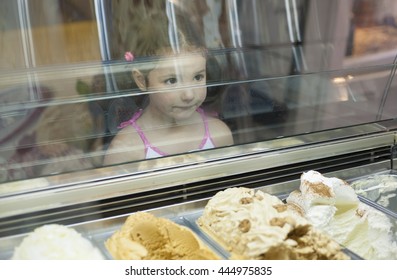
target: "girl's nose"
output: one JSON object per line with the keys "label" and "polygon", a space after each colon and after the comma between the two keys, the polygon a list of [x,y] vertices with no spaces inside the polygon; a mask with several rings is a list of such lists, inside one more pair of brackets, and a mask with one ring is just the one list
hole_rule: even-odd
{"label": "girl's nose", "polygon": [[191,102],[194,98],[194,94],[193,90],[189,89],[185,89],[187,90],[183,90],[182,94],[181,92],[181,97],[182,101],[183,101],[187,103]]}

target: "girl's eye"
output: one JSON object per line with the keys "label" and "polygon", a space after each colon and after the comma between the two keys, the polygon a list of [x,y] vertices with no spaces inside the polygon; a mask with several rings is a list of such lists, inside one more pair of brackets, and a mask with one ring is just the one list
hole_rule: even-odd
{"label": "girl's eye", "polygon": [[168,85],[172,85],[177,83],[177,79],[175,78],[169,78],[165,80],[164,83]]}
{"label": "girl's eye", "polygon": [[196,81],[201,81],[205,79],[205,76],[203,74],[199,74],[195,76],[194,79]]}

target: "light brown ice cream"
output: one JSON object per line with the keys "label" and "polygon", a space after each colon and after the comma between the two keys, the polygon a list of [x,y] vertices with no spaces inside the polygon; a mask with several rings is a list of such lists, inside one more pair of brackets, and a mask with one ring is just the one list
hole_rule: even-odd
{"label": "light brown ice cream", "polygon": [[138,212],[129,216],[123,226],[108,239],[104,244],[114,259],[121,259],[126,260],[130,259],[141,260],[176,260],[180,259],[191,260],[202,260],[219,259],[219,257],[199,240],[195,233],[188,228],[177,224],[167,219],[157,217],[149,213],[142,212]]}
{"label": "light brown ice cream", "polygon": [[260,191],[247,188],[229,188],[216,194],[207,204],[202,215],[197,222],[200,227],[230,252],[232,259],[348,259],[338,244],[325,235],[317,231],[304,219],[287,209],[286,205],[278,198]]}

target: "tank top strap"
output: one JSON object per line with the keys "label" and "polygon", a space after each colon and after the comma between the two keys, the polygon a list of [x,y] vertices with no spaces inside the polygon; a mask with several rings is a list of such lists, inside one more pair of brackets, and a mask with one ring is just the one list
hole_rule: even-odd
{"label": "tank top strap", "polygon": [[206,149],[215,147],[215,145],[210,134],[208,122],[206,115],[203,109],[199,107],[198,109],[197,107],[197,112],[200,113],[201,117],[203,121],[205,131],[204,132],[204,136],[199,146],[199,149]]}
{"label": "tank top strap", "polygon": [[142,130],[138,124],[136,122],[142,114],[144,110],[140,109],[135,113],[134,113],[133,117],[129,120],[125,122],[122,122],[119,126],[119,128],[123,128],[129,125],[133,126],[135,130],[136,130],[142,141],[145,147],[145,151],[146,150],[151,146],[150,143],[144,134]]}
{"label": "tank top strap", "polygon": [[135,112],[130,120],[123,122],[118,126],[119,129],[123,128],[129,125],[135,126],[133,125],[136,124],[136,120],[142,115],[143,111],[144,110],[140,109],[136,112]]}
{"label": "tank top strap", "polygon": [[197,112],[200,113],[201,117],[203,121],[205,131],[204,133],[204,137],[205,139],[210,138],[210,136],[208,124],[207,118],[203,109],[199,107],[198,109],[197,107]]}
{"label": "tank top strap", "polygon": [[136,121],[140,118],[144,110],[140,109],[133,115],[133,116],[130,120],[121,123],[119,127],[119,128],[123,128],[129,125],[131,125],[136,131],[140,137],[144,145],[145,151],[145,157],[146,159],[159,157],[167,155],[161,151],[156,147],[152,146],[148,139],[146,137],[143,131]]}

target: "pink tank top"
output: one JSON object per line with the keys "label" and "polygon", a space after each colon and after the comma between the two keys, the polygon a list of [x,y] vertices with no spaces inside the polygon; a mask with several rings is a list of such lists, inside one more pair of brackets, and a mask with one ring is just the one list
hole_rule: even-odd
{"label": "pink tank top", "polygon": [[[156,158],[168,155],[168,154],[162,151],[158,148],[152,145],[148,140],[142,130],[136,122],[143,113],[142,109],[141,109],[135,113],[131,119],[127,121],[120,124],[119,128],[123,128],[128,125],[132,125],[139,135],[144,145],[145,149],[145,158],[148,159],[152,158]],[[204,125],[205,131],[204,136],[197,150],[203,150],[208,149],[215,148],[214,143],[210,135],[208,125],[207,119],[204,112],[201,108],[198,108],[197,111],[201,115]]]}

